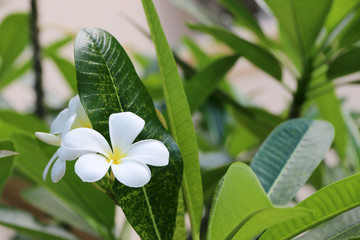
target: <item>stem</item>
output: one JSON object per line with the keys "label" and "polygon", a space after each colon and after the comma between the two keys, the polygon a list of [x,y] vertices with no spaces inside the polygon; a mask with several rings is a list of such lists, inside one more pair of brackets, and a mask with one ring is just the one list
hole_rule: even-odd
{"label": "stem", "polygon": [[41,54],[41,50],[39,42],[38,16],[37,9],[37,0],[31,0],[31,15],[30,20],[31,34],[31,38],[33,50],[33,67],[35,74],[35,84],[34,88],[36,93],[36,95],[35,114],[40,118],[44,118],[45,114],[45,110],[43,101],[44,95],[42,83],[42,77]]}
{"label": "stem", "polygon": [[296,91],[293,95],[293,99],[294,99],[291,107],[290,110],[288,118],[290,119],[299,117],[301,113],[301,109],[304,103],[306,102],[307,98],[307,91],[311,78],[311,61],[304,61],[306,62],[304,65],[304,70],[301,77],[300,78],[297,82],[298,82],[297,90]]}

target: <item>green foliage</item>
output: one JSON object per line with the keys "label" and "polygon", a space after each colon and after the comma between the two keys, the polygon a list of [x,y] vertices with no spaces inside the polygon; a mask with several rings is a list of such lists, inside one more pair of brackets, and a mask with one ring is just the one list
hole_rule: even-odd
{"label": "green foliage", "polygon": [[354,61],[355,59],[359,59],[360,57],[360,48],[358,47],[354,47],[348,51],[343,54],[342,54],[329,64],[328,76],[329,80],[346,75],[354,73],[360,71],[360,65],[358,61]]}
{"label": "green foliage", "polygon": [[301,216],[307,216],[308,212],[300,208],[278,208],[274,207],[268,198],[256,176],[247,165],[240,163],[234,163],[229,169],[224,178],[219,185],[214,196],[209,222],[209,226],[208,239],[251,239],[266,229],[276,224]]}
{"label": "green foliage", "polygon": [[189,107],[183,87],[172,52],[168,44],[153,3],[152,0],[142,0],[143,7],[145,12],[156,51],[161,75],[163,83],[164,94],[166,103],[171,132],[180,149],[184,163],[184,173],[182,186],[187,210],[189,214],[191,225],[192,236],[194,240],[199,238],[200,223],[201,221],[203,200],[200,170],[196,137]]}
{"label": "green foliage", "polygon": [[165,167],[157,168],[151,167],[152,176],[151,181],[143,187],[139,188],[128,187],[116,181],[112,189],[109,193],[123,210],[128,220],[140,236],[144,239],[171,239],[174,232],[177,209],[178,191],[181,183],[182,169],[181,156],[176,144],[157,117],[152,100],[136,72],[130,60],[121,46],[112,35],[102,30],[93,28],[87,28],[79,32],[75,44],[75,58],[79,95],[85,110],[88,115],[94,129],[98,131],[108,139],[109,135],[108,118],[113,113],[127,111],[133,112],[145,120],[145,127],[137,139],[156,139],[162,141],[170,151],[170,163]]}
{"label": "green foliage", "polygon": [[8,179],[11,175],[13,169],[14,163],[14,157],[17,153],[14,152],[14,147],[12,142],[10,141],[0,141],[0,166],[1,164],[0,173],[0,197],[5,184]]}
{"label": "green foliage", "polygon": [[290,239],[305,231],[338,215],[359,206],[360,204],[360,174],[357,174],[332,184],[318,191],[297,205],[296,207],[303,207],[313,211],[310,216],[306,216],[291,220],[268,229],[259,240],[266,239]]}
{"label": "green foliage", "polygon": [[305,183],[328,151],[334,138],[334,130],[330,123],[322,121],[307,119],[296,119],[284,123],[277,127],[266,140],[256,154],[250,166],[256,174],[272,202],[277,205],[286,205],[295,195],[298,191]]}

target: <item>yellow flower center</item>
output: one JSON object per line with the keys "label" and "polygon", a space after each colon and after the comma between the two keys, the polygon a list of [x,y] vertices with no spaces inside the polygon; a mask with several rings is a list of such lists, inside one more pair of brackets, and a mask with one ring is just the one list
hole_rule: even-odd
{"label": "yellow flower center", "polygon": [[122,162],[121,159],[127,156],[119,150],[115,148],[112,153],[110,153],[108,158],[108,162],[112,162],[112,164],[120,164]]}

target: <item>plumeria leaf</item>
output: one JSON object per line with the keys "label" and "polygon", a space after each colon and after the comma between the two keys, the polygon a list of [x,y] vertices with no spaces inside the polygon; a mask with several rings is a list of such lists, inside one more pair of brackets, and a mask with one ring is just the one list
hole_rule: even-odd
{"label": "plumeria leaf", "polygon": [[14,163],[14,155],[18,154],[14,151],[14,147],[12,142],[11,141],[3,140],[4,141],[0,141],[0,167],[1,165],[0,172],[0,197],[2,192],[3,187],[10,176],[11,175]]}
{"label": "plumeria leaf", "polygon": [[112,35],[100,29],[92,28],[86,28],[79,32],[75,42],[75,63],[77,75],[79,95],[85,110],[94,128],[109,140],[109,116],[113,113],[128,111],[134,113],[145,120],[145,127],[135,141],[146,139],[156,139],[162,141],[167,147],[170,153],[169,165],[162,167],[150,167],[152,176],[150,182],[143,187],[137,188],[128,187],[116,181],[113,187],[113,197],[117,205],[121,206],[130,223],[142,239],[171,239],[174,233],[177,211],[178,194],[182,178],[182,162],[180,152],[175,142],[159,120],[150,96],[136,72],[132,63],[122,47]]}

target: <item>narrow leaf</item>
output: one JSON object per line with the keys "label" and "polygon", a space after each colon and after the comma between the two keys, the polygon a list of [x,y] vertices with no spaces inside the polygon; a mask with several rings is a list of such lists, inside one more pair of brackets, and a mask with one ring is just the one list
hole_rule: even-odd
{"label": "narrow leaf", "polygon": [[360,47],[356,47],[351,49],[345,53],[337,57],[335,60],[330,63],[328,73],[328,79],[332,79],[346,75],[360,71],[360,64],[358,60],[359,58],[360,60]]}
{"label": "narrow leaf", "polygon": [[162,76],[164,92],[170,125],[171,132],[179,147],[184,161],[183,191],[186,204],[186,208],[189,214],[190,218],[193,240],[199,239],[199,234],[203,200],[201,179],[198,152],[196,137],[190,111],[182,84],[172,52],[168,44],[155,8],[152,0],[142,0],[143,7],[145,11],[151,34],[155,47],[158,59],[161,76]]}
{"label": "narrow leaf", "polygon": [[132,63],[124,50],[114,37],[104,30],[93,28],[86,28],[79,32],[75,41],[75,63],[78,82],[78,90],[81,101],[94,129],[98,131],[109,140],[109,116],[113,113],[128,111],[133,112],[145,120],[145,127],[136,140],[149,139],[156,139],[162,141],[170,151],[170,160],[168,165],[163,167],[150,167],[152,175],[151,181],[142,188],[130,188],[115,180],[113,188],[114,199],[117,205],[121,206],[128,220],[142,239],[171,239],[174,233],[177,210],[178,195],[182,177],[182,164],[180,152],[175,142],[159,120],[150,96],[136,72]]}
{"label": "narrow leaf", "polygon": [[189,27],[194,30],[203,32],[211,35],[218,40],[224,43],[234,50],[234,52],[241,55],[246,58],[256,66],[276,79],[281,80],[282,73],[279,61],[268,51],[252,43],[247,41],[228,31],[218,27],[192,24],[190,24]]}
{"label": "narrow leaf", "polygon": [[224,77],[237,61],[240,56],[236,55],[234,56],[229,56],[221,58],[209,64],[209,65],[199,72],[186,83],[184,87],[191,112],[193,112],[201,106],[209,96],[217,87]]}
{"label": "narrow leaf", "polygon": [[74,64],[72,63],[68,60],[57,55],[53,55],[49,57],[53,60],[53,61],[59,70],[71,89],[72,89],[75,93],[77,89],[76,84],[76,73]]}
{"label": "narrow leaf", "polygon": [[14,151],[14,147],[12,142],[10,141],[2,140],[4,141],[0,141],[0,168],[0,197],[4,186],[8,179],[11,175],[13,169],[14,163],[14,155],[18,154]]}
{"label": "narrow leaf", "polygon": [[302,237],[296,239],[298,240],[310,240],[314,239],[319,240],[339,240],[352,239],[360,236],[360,207],[358,207],[341,214],[318,226],[312,229],[305,235]]}
{"label": "narrow leaf", "polygon": [[258,177],[269,197],[274,204],[279,205],[286,205],[295,195],[311,175],[330,148],[334,135],[334,130],[330,123],[322,121],[307,119],[298,119],[288,121],[278,126],[264,142],[251,163],[251,167]]}
{"label": "narrow leaf", "polygon": [[250,239],[271,226],[297,217],[303,216],[308,214],[304,209],[280,208],[274,207],[268,198],[256,176],[252,171],[250,167],[243,163],[233,163],[230,167],[215,193],[210,215],[209,223],[208,240],[227,239],[225,240],[236,239]]}
{"label": "narrow leaf", "polygon": [[[350,21],[346,27],[342,30],[338,37],[339,41],[339,47],[348,47],[354,44],[360,40],[360,32],[358,31],[357,31],[360,24],[360,10],[359,10],[357,11],[356,11],[355,15]],[[339,1],[337,2],[341,2],[343,1]]]}
{"label": "narrow leaf", "polygon": [[259,240],[267,240],[290,239],[305,231],[334,217],[340,214],[357,207],[360,205],[360,174],[357,174],[332,184],[318,191],[297,205],[296,208],[299,207],[306,208],[313,211],[309,216],[297,218],[275,226],[267,230]]}

